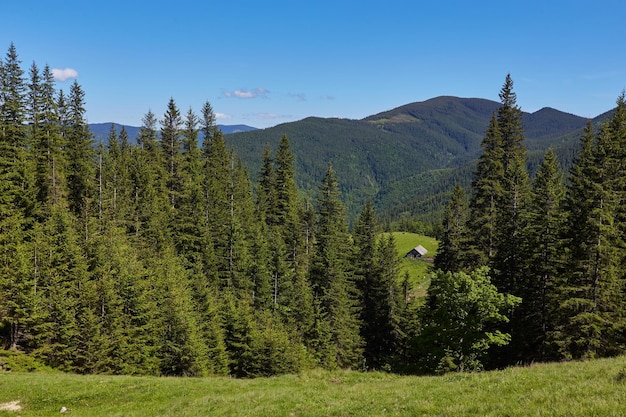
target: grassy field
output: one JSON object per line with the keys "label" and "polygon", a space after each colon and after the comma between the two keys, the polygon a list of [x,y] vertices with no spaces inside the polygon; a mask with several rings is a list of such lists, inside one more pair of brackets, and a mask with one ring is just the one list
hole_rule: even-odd
{"label": "grassy field", "polygon": [[[410,277],[410,282],[414,289],[414,296],[419,297],[425,296],[429,281],[430,271],[432,264],[432,260],[437,253],[438,241],[430,237],[407,232],[392,232],[394,237],[398,254],[402,257],[400,265],[401,270],[400,275],[400,279],[404,279],[405,273],[408,272]],[[417,260],[404,258],[407,252],[419,245],[428,250],[424,260],[418,259]]]}
{"label": "grassy field", "polygon": [[32,373],[0,372],[0,409],[10,404],[22,408],[18,411],[0,411],[0,416],[56,416],[64,406],[68,415],[88,417],[119,416],[353,416],[581,416],[626,416],[626,357],[585,362],[550,364],[473,374],[452,374],[436,377],[410,377],[376,373],[310,371],[302,374],[250,380],[219,378],[192,379],[115,376],[83,376],[58,373]]}

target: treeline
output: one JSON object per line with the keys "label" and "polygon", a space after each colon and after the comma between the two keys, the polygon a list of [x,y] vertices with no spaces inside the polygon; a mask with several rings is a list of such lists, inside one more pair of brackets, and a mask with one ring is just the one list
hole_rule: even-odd
{"label": "treeline", "polygon": [[[457,186],[447,207],[443,227],[443,236],[434,266],[452,273],[489,266],[493,283],[501,293],[520,297],[522,302],[510,311],[510,320],[505,329],[511,336],[511,342],[505,347],[492,350],[490,359],[493,366],[538,361],[602,357],[623,354],[626,350],[626,165],[626,105],[623,92],[611,117],[596,133],[590,122],[580,141],[579,149],[566,179],[553,150],[547,151],[534,179],[529,178],[521,117],[511,79],[508,75],[500,94],[502,105],[493,117],[482,144],[483,149],[468,198],[461,187]],[[451,362],[460,367],[463,360],[455,347],[448,356]]]}
{"label": "treeline", "polygon": [[[0,346],[23,351],[60,370],[84,373],[171,375],[229,375],[247,377],[292,372],[311,367],[367,369],[400,369],[408,364],[409,339],[416,327],[415,303],[398,283],[398,260],[392,238],[381,238],[372,205],[366,205],[350,234],[334,171],[330,164],[315,201],[302,200],[297,190],[289,139],[284,136],[275,152],[267,147],[262,156],[262,167],[254,187],[237,157],[226,145],[210,104],[206,102],[197,116],[191,109],[183,115],[172,98],[160,121],[150,110],[144,117],[137,143],[130,143],[124,129],[118,132],[112,127],[106,143],[94,143],[85,119],[85,93],[76,81],[67,94],[56,88],[49,66],[40,70],[34,62],[26,75],[23,69],[13,44],[0,64]],[[205,140],[199,146],[198,137],[201,132]]]}

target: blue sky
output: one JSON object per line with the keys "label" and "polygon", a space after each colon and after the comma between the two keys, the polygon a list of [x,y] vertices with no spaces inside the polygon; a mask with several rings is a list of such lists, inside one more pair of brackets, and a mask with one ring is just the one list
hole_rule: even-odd
{"label": "blue sky", "polygon": [[589,118],[611,109],[626,86],[626,54],[624,49],[626,4],[623,0],[569,1],[532,0],[520,1],[334,1],[168,1],[15,1],[1,0],[0,49],[2,59],[12,41],[26,71],[33,62],[59,70],[58,87],[66,91],[75,76],[86,93],[87,115],[89,123],[116,122],[138,127],[148,109],[161,118],[171,97],[184,114],[191,108],[198,113],[206,100],[211,103],[221,124],[245,124],[262,128],[311,116],[361,118],[405,104],[443,95],[497,99],[507,73],[511,73],[521,110],[532,112],[548,106]]}

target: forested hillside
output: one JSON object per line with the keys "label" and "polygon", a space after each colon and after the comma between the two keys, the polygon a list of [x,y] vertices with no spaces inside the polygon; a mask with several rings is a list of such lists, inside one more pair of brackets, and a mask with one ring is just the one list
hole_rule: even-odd
{"label": "forested hillside", "polygon": [[[323,176],[326,162],[330,161],[336,170],[350,218],[354,219],[363,204],[370,199],[374,199],[376,210],[391,221],[416,216],[425,222],[439,222],[448,195],[457,181],[468,187],[477,159],[481,151],[480,144],[492,115],[499,108],[499,103],[482,99],[447,97],[438,97],[427,101],[409,104],[359,120],[310,118],[257,131],[228,135],[227,140],[253,175],[259,168],[258,156],[267,142],[274,148],[284,133],[289,137],[295,157],[298,187],[305,192],[312,192]],[[534,173],[547,147],[553,147],[565,167],[570,165],[577,142],[588,120],[547,107],[534,113],[522,113],[522,119],[529,151],[529,167]]]}
{"label": "forested hillside", "polygon": [[[468,188],[480,151],[480,143],[492,114],[500,104],[489,100],[452,97],[438,97],[427,101],[409,104],[359,120],[310,118],[261,130],[237,126],[218,126],[226,136],[228,145],[233,147],[254,181],[261,164],[259,156],[267,143],[275,148],[283,134],[290,138],[295,157],[296,179],[299,190],[311,199],[325,171],[325,164],[330,161],[336,169],[349,220],[351,224],[364,203],[373,198],[376,209],[387,221],[397,225],[417,220],[433,225],[441,221],[444,206],[456,181]],[[552,147],[564,168],[571,166],[578,140],[588,119],[547,108],[531,113],[521,113],[529,153],[528,166],[533,175],[536,171],[547,148]],[[105,141],[112,124],[89,124],[96,141]],[[136,142],[139,127],[125,126],[130,142]],[[610,115],[604,113],[593,120],[597,129]],[[122,128],[116,125],[117,133]]]}

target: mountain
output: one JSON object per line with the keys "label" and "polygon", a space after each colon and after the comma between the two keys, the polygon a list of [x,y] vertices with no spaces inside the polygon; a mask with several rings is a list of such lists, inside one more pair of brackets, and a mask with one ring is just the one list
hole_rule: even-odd
{"label": "mountain", "polygon": [[[364,203],[371,200],[375,203],[378,213],[384,217],[394,219],[417,216],[426,222],[437,222],[448,199],[448,193],[457,182],[467,188],[470,186],[476,160],[481,153],[481,143],[492,115],[499,107],[501,103],[484,99],[443,96],[420,102],[415,102],[357,120],[313,117],[264,129],[256,129],[245,125],[221,126],[227,141],[244,163],[253,181],[260,170],[262,150],[268,143],[275,152],[282,134],[288,136],[295,159],[296,178],[299,187],[308,198],[314,200],[328,164],[332,163],[341,187],[343,200],[347,207],[349,218],[354,219]],[[532,113],[524,112],[522,118],[528,151],[528,166],[533,173],[541,162],[545,150],[552,146],[564,167],[570,166],[578,143],[588,119],[551,108],[544,108]],[[106,139],[111,123],[89,125],[96,138]],[[126,126],[130,139],[134,141],[140,128]],[[592,120],[598,125],[611,115],[608,111]]]}
{"label": "mountain", "polygon": [[[380,214],[395,218],[422,213],[424,219],[437,221],[437,213],[447,201],[449,191],[456,181],[468,188],[474,171],[474,164],[481,152],[481,143],[492,115],[499,108],[500,103],[484,99],[443,96],[424,101],[412,103],[358,120],[314,117],[265,129],[228,135],[227,140],[248,168],[253,179],[260,170],[262,149],[267,142],[275,150],[282,135],[287,134],[294,154],[298,185],[308,195],[314,197],[329,162],[333,164],[342,189],[343,198],[352,219],[367,200],[373,200]],[[564,165],[569,164],[587,119],[550,108],[545,108],[533,113],[522,113],[529,154],[529,166],[532,171],[541,161],[546,149],[553,146]]]}
{"label": "mountain", "polygon": [[[121,124],[110,122],[108,123],[101,123],[89,124],[89,128],[96,141],[105,141],[110,131],[112,123],[118,133],[121,129]],[[236,125],[218,125],[224,134],[228,134],[241,132],[245,132],[257,130],[257,128],[241,124]],[[139,127],[124,125],[131,142],[135,142],[140,130]]]}
{"label": "mountain", "polygon": [[217,125],[222,131],[225,134],[237,133],[241,132],[245,132],[257,130],[257,128],[246,125],[240,124],[236,125]]}

